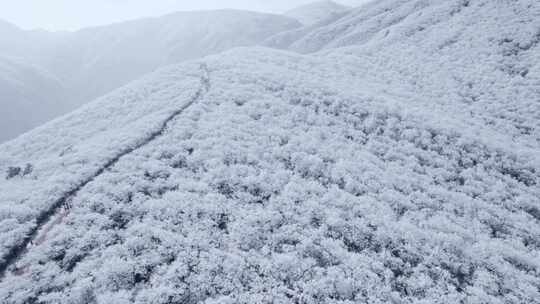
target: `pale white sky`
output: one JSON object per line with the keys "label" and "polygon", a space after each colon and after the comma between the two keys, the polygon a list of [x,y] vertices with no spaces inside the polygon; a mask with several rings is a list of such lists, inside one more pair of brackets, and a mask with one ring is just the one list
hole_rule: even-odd
{"label": "pale white sky", "polygon": [[[280,13],[302,4],[313,2],[315,0],[0,0],[0,19],[7,21],[25,29],[34,29],[38,28],[50,30],[73,30],[89,26],[98,25],[150,16],[157,16],[177,11],[226,8],[231,8]],[[366,0],[337,0],[336,2],[352,6],[358,5]]]}

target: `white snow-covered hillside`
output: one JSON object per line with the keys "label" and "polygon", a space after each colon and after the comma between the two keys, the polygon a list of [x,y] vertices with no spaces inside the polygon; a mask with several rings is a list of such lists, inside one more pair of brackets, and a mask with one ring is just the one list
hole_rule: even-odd
{"label": "white snow-covered hillside", "polygon": [[324,57],[350,63],[358,78],[364,78],[366,82],[383,83],[390,90],[402,89],[415,101],[440,108],[464,119],[471,125],[490,125],[502,133],[509,134],[526,145],[538,147],[540,135],[540,105],[538,101],[540,84],[540,6],[536,0],[510,1],[413,1],[387,0],[372,2],[330,24],[319,27],[290,45],[284,44],[287,49]]}
{"label": "white snow-covered hillside", "polygon": [[[267,48],[241,48],[158,70],[79,109],[0,146],[0,289],[0,298],[6,303],[461,303],[540,303],[540,170],[537,91],[539,26],[536,18],[540,4],[534,1],[448,0],[415,1],[383,0],[356,11],[355,32],[379,23],[381,30],[351,44],[320,48],[311,55]],[[378,16],[389,23],[374,21],[366,16]],[[510,72],[520,67],[528,73]]]}
{"label": "white snow-covered hillside", "polygon": [[[0,142],[16,136],[53,118],[66,113],[98,97],[163,66],[220,52],[235,47],[256,45],[271,36],[300,26],[298,21],[283,16],[235,10],[180,12],[157,18],[149,18],[71,32],[24,31],[6,23],[0,23],[0,54],[45,72],[60,83],[51,94],[32,80],[41,75],[28,74],[28,78],[16,78],[21,85],[20,94],[32,97],[25,100],[29,107],[23,107],[18,97],[5,94],[0,96],[0,103],[18,104],[7,111],[0,111],[0,121],[9,121],[15,115],[18,125],[0,129]],[[43,96],[35,96],[31,90],[43,90]],[[9,74],[0,74],[0,78],[8,78]]]}

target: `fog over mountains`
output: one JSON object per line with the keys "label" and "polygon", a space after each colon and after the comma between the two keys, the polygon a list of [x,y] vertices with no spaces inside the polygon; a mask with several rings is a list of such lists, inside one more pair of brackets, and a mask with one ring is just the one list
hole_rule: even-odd
{"label": "fog over mountains", "polygon": [[[29,36],[52,35],[53,46],[72,41],[72,46],[84,45],[64,67],[79,77],[58,76],[49,69],[7,56],[0,66],[7,91],[27,97],[37,85],[22,86],[30,75],[52,94],[36,93],[50,99],[58,87],[73,85],[62,94],[74,94],[79,83],[81,95],[108,90],[109,82],[123,83],[150,69],[178,60],[182,63],[167,65],[0,146],[0,236],[0,299],[5,303],[424,303],[540,303],[540,3],[535,0],[379,0],[361,6],[319,16],[317,6],[329,7],[325,1],[294,11],[295,18],[234,11],[180,14],[71,33],[25,32]],[[25,56],[48,58],[46,52],[35,52],[29,47]],[[138,46],[145,52],[128,52]]]}
{"label": "fog over mountains", "polygon": [[3,64],[0,68],[0,86],[2,93],[0,104],[9,111],[0,113],[3,128],[0,129],[0,141],[4,141],[59,115],[64,114],[92,100],[148,73],[159,67],[220,52],[238,46],[249,46],[257,44],[274,34],[300,26],[298,21],[282,16],[259,13],[229,10],[177,13],[158,18],[143,19],[100,27],[86,29],[75,32],[53,33],[42,31],[22,31],[8,24],[0,24],[0,53]]}
{"label": "fog over mountains", "polygon": [[326,0],[322,0],[298,7],[293,9],[286,12],[285,15],[299,21],[304,25],[309,26],[327,20],[332,17],[338,15],[344,14],[351,10],[351,8],[334,2]]}

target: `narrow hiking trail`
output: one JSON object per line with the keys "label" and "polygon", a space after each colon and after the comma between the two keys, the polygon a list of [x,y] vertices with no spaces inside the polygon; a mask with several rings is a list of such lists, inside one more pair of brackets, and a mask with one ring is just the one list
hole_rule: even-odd
{"label": "narrow hiking trail", "polygon": [[68,191],[54,202],[50,208],[36,218],[36,224],[30,231],[20,244],[11,248],[3,258],[4,263],[0,263],[0,280],[4,278],[8,272],[12,272],[16,274],[22,274],[25,270],[19,270],[14,267],[32,248],[44,242],[47,238],[48,233],[56,226],[62,223],[69,214],[70,210],[70,203],[85,186],[99,177],[115,165],[125,156],[147,145],[155,140],[165,134],[171,123],[180,115],[194,104],[201,100],[211,88],[210,75],[208,67],[206,63],[200,63],[200,87],[189,101],[180,108],[173,112],[160,124],[159,128],[154,131],[134,145],[123,149],[115,156],[99,168],[93,175],[79,183],[76,187]]}

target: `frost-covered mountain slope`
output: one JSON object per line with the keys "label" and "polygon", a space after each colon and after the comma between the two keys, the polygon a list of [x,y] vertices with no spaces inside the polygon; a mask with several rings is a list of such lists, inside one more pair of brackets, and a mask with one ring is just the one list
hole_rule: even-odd
{"label": "frost-covered mountain slope", "polygon": [[[9,111],[17,116],[18,121],[24,129],[16,127],[0,129],[2,139],[10,138],[38,125],[51,118],[50,113],[56,116],[66,113],[93,99],[113,90],[162,66],[219,52],[233,47],[256,45],[274,34],[301,26],[297,21],[283,16],[251,12],[228,10],[177,13],[158,18],[138,20],[73,32],[50,33],[42,31],[23,31],[9,24],[0,24],[0,55],[14,57],[28,65],[35,66],[58,79],[62,84],[57,92],[43,92],[44,96],[32,96],[32,112],[27,111],[22,107],[12,107]],[[18,81],[24,83],[23,88],[40,89],[29,79],[19,78]],[[38,113],[47,113],[35,120],[26,119]],[[1,111],[0,120],[7,121],[11,117],[3,117],[9,113]],[[3,102],[11,103],[7,96],[2,96]],[[47,102],[55,96],[56,103]],[[20,92],[29,96],[32,92]]]}
{"label": "frost-covered mountain slope", "polygon": [[[354,75],[351,64],[263,49],[243,49],[184,65],[168,68],[85,107],[81,110],[0,146],[0,167],[12,174],[1,182],[3,252],[8,270],[0,285],[0,294],[9,304],[35,300],[46,303],[94,302],[183,303],[281,303],[418,302],[535,302],[539,297],[538,261],[540,227],[538,205],[540,174],[538,152],[485,125],[469,131],[460,117],[441,117],[436,108],[415,104],[397,90],[386,91],[384,83],[368,83]],[[34,219],[46,223],[26,249],[11,251],[35,225]],[[48,222],[43,220],[49,212],[57,214]]]}
{"label": "frost-covered mountain slope", "polygon": [[263,46],[275,48],[280,49],[288,49],[292,48],[292,45],[306,36],[326,25],[332,24],[350,12],[344,12],[339,14],[335,14],[325,19],[314,24],[308,25],[303,26],[289,30],[281,32],[266,39],[262,44]]}
{"label": "frost-covered mountain slope", "polygon": [[[375,39],[373,43],[304,55],[267,49],[245,48],[160,70],[79,110],[0,146],[0,203],[0,273],[0,297],[7,303],[537,303],[540,298],[540,152],[537,135],[534,82],[537,69],[536,45],[525,40],[538,21],[534,18],[539,4],[532,1],[439,1],[416,2],[421,16],[434,16],[437,23],[415,18],[425,28],[408,36],[408,27],[417,28],[411,18],[388,28],[388,39]],[[525,44],[509,45],[526,49],[512,58],[530,69],[525,76],[495,69],[505,43],[489,43],[519,33]],[[468,103],[458,94],[464,87],[450,81],[458,76],[470,78],[491,97]],[[456,27],[462,33],[450,49],[433,47]],[[520,90],[525,90],[510,108],[503,99]],[[400,1],[385,1],[386,8],[401,13]],[[521,132],[514,119],[529,123],[531,132]],[[448,7],[461,8],[449,16]],[[427,45],[414,47],[414,41]]]}
{"label": "frost-covered mountain slope", "polygon": [[[319,1],[293,10],[288,15],[302,21],[303,22],[303,26],[284,31],[276,34],[270,37],[263,42],[262,45],[269,47],[281,49],[292,49],[292,45],[300,41],[305,37],[322,28],[333,24],[351,12],[351,8],[344,7],[330,1]],[[304,19],[311,19],[309,20],[303,20]]]}
{"label": "frost-covered mountain slope", "polygon": [[344,6],[333,1],[325,0],[321,0],[323,1],[318,1],[305,5],[295,8],[285,13],[286,16],[299,20],[303,24],[307,26],[312,25],[333,17],[335,15],[340,15],[345,13],[351,9],[351,8]]}
{"label": "frost-covered mountain slope", "polygon": [[[436,2],[413,0],[383,0],[381,1],[372,1],[362,6],[355,9],[341,18],[329,24],[321,24],[299,38],[289,49],[303,53],[307,53],[338,47],[362,44],[370,40],[376,34],[400,22],[406,17],[415,13],[420,13],[423,8],[430,7]],[[451,1],[448,3],[455,3],[456,1]]]}
{"label": "frost-covered mountain slope", "polygon": [[415,94],[449,109],[453,108],[469,121],[491,126],[501,132],[522,140],[529,146],[540,147],[540,104],[538,100],[540,87],[540,2],[527,0],[514,2],[496,1],[441,1],[422,8],[425,2],[419,1],[414,6],[418,12],[411,14],[395,25],[377,34],[376,38],[362,46],[337,51],[333,56],[340,58],[351,54],[351,60],[391,87],[402,86]]}
{"label": "frost-covered mountain slope", "polygon": [[372,2],[332,23],[317,29],[288,45],[288,49],[303,52],[319,51],[319,55],[350,63],[357,67],[357,75],[369,81],[386,82],[389,88],[401,87],[416,99],[420,98],[429,103],[433,103],[449,111],[456,111],[471,123],[488,124],[517,138],[524,137],[528,144],[536,146],[540,143],[540,105],[538,101],[540,77],[540,6],[537,1],[529,0],[509,2],[505,1],[406,1],[386,0]]}

